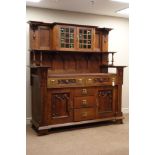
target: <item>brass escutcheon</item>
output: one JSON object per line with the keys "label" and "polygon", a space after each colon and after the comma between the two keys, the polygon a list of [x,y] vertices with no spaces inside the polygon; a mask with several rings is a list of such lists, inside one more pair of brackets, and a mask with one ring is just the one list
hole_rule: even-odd
{"label": "brass escutcheon", "polygon": [[82,94],[87,94],[87,89],[82,89]]}
{"label": "brass escutcheon", "polygon": [[87,105],[87,100],[82,100],[82,105],[85,105],[83,106]]}
{"label": "brass escutcheon", "polygon": [[55,82],[55,80],[51,80],[51,84],[54,84]]}

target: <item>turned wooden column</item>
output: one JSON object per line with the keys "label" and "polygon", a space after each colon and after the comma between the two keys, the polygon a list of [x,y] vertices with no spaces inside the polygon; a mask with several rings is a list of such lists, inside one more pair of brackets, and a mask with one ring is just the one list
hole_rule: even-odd
{"label": "turned wooden column", "polygon": [[123,71],[124,67],[117,67],[116,70],[117,77],[118,83],[118,95],[117,104],[119,104],[115,107],[117,107],[116,112],[116,116],[122,116],[122,109],[121,111],[122,103],[122,91],[123,77]]}

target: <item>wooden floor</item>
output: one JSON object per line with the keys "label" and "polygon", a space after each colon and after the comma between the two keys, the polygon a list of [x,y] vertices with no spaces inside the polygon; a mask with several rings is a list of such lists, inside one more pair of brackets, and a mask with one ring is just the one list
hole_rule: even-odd
{"label": "wooden floor", "polygon": [[128,141],[128,115],[125,116],[124,124],[120,124],[116,125],[109,123],[100,123],[75,127],[65,128],[57,130],[51,131],[51,134],[43,136],[37,136],[37,134],[32,130],[30,126],[27,126],[27,155],[127,155],[129,154]]}

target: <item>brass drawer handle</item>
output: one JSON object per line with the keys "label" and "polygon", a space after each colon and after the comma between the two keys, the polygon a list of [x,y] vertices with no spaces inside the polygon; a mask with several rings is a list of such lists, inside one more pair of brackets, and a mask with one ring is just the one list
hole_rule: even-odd
{"label": "brass drawer handle", "polygon": [[87,105],[87,100],[82,100],[82,105],[85,106]]}
{"label": "brass drawer handle", "polygon": [[87,94],[87,89],[82,89],[82,94]]}
{"label": "brass drawer handle", "polygon": [[82,117],[87,117],[88,113],[87,112],[83,112],[82,115]]}
{"label": "brass drawer handle", "polygon": [[49,87],[55,85],[56,83],[56,81],[52,79],[50,79],[49,82]]}

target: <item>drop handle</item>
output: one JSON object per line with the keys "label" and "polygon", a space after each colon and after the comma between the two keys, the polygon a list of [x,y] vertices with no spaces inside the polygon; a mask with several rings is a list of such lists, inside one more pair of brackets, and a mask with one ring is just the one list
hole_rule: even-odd
{"label": "drop handle", "polygon": [[87,94],[87,89],[82,89],[82,94]]}
{"label": "drop handle", "polygon": [[87,112],[83,112],[82,115],[82,117],[87,117],[88,113]]}
{"label": "drop handle", "polygon": [[53,84],[55,83],[55,80],[50,80],[50,83]]}
{"label": "drop handle", "polygon": [[85,106],[87,105],[87,100],[82,100],[82,105]]}

